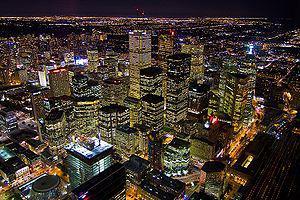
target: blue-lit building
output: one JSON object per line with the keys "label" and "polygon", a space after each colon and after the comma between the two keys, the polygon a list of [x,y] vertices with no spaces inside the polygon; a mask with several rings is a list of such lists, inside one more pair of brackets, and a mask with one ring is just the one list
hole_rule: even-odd
{"label": "blue-lit building", "polygon": [[99,141],[98,139],[94,138],[79,138],[76,142],[72,142],[64,147],[68,155],[65,161],[70,180],[71,190],[77,187],[81,184],[87,181],[101,172],[108,168],[112,165],[112,160],[113,146],[103,141]]}

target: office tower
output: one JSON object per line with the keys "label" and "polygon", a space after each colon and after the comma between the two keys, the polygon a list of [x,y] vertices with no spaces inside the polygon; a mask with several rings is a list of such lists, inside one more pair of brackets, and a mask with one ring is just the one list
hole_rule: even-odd
{"label": "office tower", "polygon": [[49,81],[51,93],[52,96],[56,97],[65,96],[63,95],[70,96],[71,94],[71,89],[69,79],[69,73],[67,69],[65,68],[60,68],[58,69],[50,70],[49,75]]}
{"label": "office tower", "polygon": [[159,67],[150,67],[142,69],[141,69],[140,73],[141,77],[140,83],[141,87],[141,97],[145,96],[147,94],[153,94],[155,95],[162,96],[162,90],[163,72],[161,68]]}
{"label": "office tower", "polygon": [[185,175],[189,172],[190,156],[190,143],[184,140],[178,138],[174,138],[165,148],[163,159],[164,167],[164,173],[168,176],[181,176]]}
{"label": "office tower", "polygon": [[151,35],[145,31],[139,30],[135,30],[129,33],[129,65],[130,85],[129,96],[138,99],[140,99],[141,96],[140,91],[140,70],[151,66]]}
{"label": "office tower", "polygon": [[221,96],[220,103],[220,108],[219,108],[221,112],[226,114],[231,117],[233,128],[234,126],[234,131],[238,131],[241,128],[247,117],[246,108],[248,102],[249,84],[249,76],[243,74],[231,73],[227,73],[226,76],[226,82],[224,90],[224,96]]}
{"label": "office tower", "polygon": [[253,107],[252,103],[255,96],[256,78],[257,71],[256,66],[256,61],[255,54],[248,52],[245,57],[241,62],[241,65],[239,69],[240,72],[245,74],[249,76],[248,94],[248,98],[247,103],[245,110],[245,119],[244,121],[250,123],[253,117]]}
{"label": "office tower", "polygon": [[32,187],[30,191],[30,199],[36,200],[43,199],[58,199],[62,197],[64,188],[63,189],[62,183],[59,176],[55,175],[45,175],[33,182]]}
{"label": "office tower", "polygon": [[112,51],[112,52],[107,51],[106,54],[106,56],[104,60],[104,67],[105,65],[108,69],[108,73],[107,73],[109,78],[116,78],[117,76],[118,60],[118,54]]}
{"label": "office tower", "polygon": [[45,134],[43,134],[43,141],[47,142],[49,145],[50,150],[52,154],[57,156],[61,155],[61,153],[66,142],[67,138],[66,130],[67,128],[67,123],[65,114],[63,110],[54,109],[46,116],[45,121]]}
{"label": "office tower", "polygon": [[130,109],[130,127],[140,123],[139,114],[141,108],[140,101],[141,96],[140,85],[140,70],[151,66],[151,35],[145,31],[136,30],[129,33],[129,67],[130,85],[128,98],[125,99],[125,103]]}
{"label": "office tower", "polygon": [[85,97],[90,98],[88,97],[100,98],[101,94],[101,87],[99,83],[98,82],[88,78],[86,75],[80,74],[76,74],[76,75],[72,77],[72,93],[74,97],[79,98],[83,98]]}
{"label": "office tower", "polygon": [[167,77],[168,75],[167,86],[166,112],[166,125],[172,127],[173,127],[180,121],[186,118],[188,107],[188,79],[190,72],[191,56],[187,54],[181,54],[176,54],[172,55],[167,58],[168,62],[168,70]]}
{"label": "office tower", "polygon": [[43,104],[47,114],[46,115],[50,113],[53,110],[63,110],[66,118],[66,128],[65,130],[67,135],[73,131],[72,129],[74,125],[74,109],[75,99],[71,96],[64,96],[60,97],[56,97],[44,98],[44,100]]}
{"label": "office tower", "polygon": [[49,97],[50,90],[46,88],[42,88],[44,89],[35,89],[30,91],[31,101],[33,112],[34,119],[36,122],[37,123],[38,131],[40,139],[42,139],[41,132],[41,122],[42,124],[44,117],[45,119],[46,111],[44,105],[44,100],[48,95]]}
{"label": "office tower", "polygon": [[99,127],[102,139],[107,142],[112,143],[110,144],[115,144],[116,128],[120,125],[124,125],[128,123],[129,123],[129,110],[127,107],[116,104],[110,104],[112,105],[105,106],[100,108],[99,113]]}
{"label": "office tower", "polygon": [[200,84],[195,81],[194,81],[189,84],[189,88],[188,107],[188,112],[191,114],[199,116],[203,116],[207,114],[207,110],[209,101],[209,96],[210,86],[206,83],[204,83]]}
{"label": "office tower", "polygon": [[88,66],[87,71],[91,72],[96,71],[99,64],[99,59],[98,50],[88,50],[87,52],[88,62]]}
{"label": "office tower", "polygon": [[163,139],[160,137],[158,132],[152,131],[148,136],[148,160],[149,160],[151,165],[154,169],[161,170],[162,170],[163,166],[162,165],[163,147]]}
{"label": "office tower", "polygon": [[103,88],[101,93],[102,95],[102,105],[107,106],[105,105],[116,104],[122,105],[124,104],[124,100],[126,99],[129,87],[128,82],[126,79],[120,78],[108,78],[103,81]]}
{"label": "office tower", "polygon": [[112,164],[112,160],[113,146],[103,141],[96,138],[89,138],[80,136],[82,137],[77,138],[75,142],[72,142],[65,146],[68,155],[65,161],[70,180],[71,190],[77,187],[83,183],[89,180],[111,166]]}
{"label": "office tower", "polygon": [[74,189],[72,192],[78,200],[79,199],[88,199],[93,200],[104,199],[125,200],[126,198],[125,185],[126,187],[126,173],[124,165],[119,163],[116,163],[111,166],[81,185]]}
{"label": "office tower", "polygon": [[0,127],[2,134],[3,132],[5,136],[11,132],[18,129],[18,123],[17,118],[14,112],[11,110],[7,108],[4,108],[0,110]]}
{"label": "office tower", "polygon": [[99,114],[100,100],[95,98],[78,98],[75,100],[74,111],[75,127],[75,132],[78,133],[84,133],[82,134],[89,133],[96,133],[99,122],[98,118]]}
{"label": "office tower", "polygon": [[166,60],[167,56],[172,55],[174,52],[174,46],[175,32],[172,30],[167,30],[169,31],[160,32],[158,38],[158,55],[159,65],[164,69],[162,70],[166,73],[168,69],[167,63]]}
{"label": "office tower", "polygon": [[203,165],[202,170],[205,174],[204,173],[205,179],[205,184],[204,188],[205,192],[206,193],[213,196],[218,199],[222,199],[222,196],[224,192],[225,186],[226,165],[219,161],[208,161]]}
{"label": "office tower", "polygon": [[169,30],[167,31],[163,31],[159,33],[158,40],[158,64],[162,69],[163,73],[162,88],[162,96],[164,97],[165,103],[166,105],[167,87],[167,74],[168,68],[167,57],[173,54],[174,52],[174,47],[175,33],[173,30]]}
{"label": "office tower", "polygon": [[200,44],[183,44],[181,48],[181,52],[184,53],[191,54],[191,71],[190,75],[191,79],[198,81],[202,81],[204,77],[204,57],[203,53],[204,49],[204,45]]}
{"label": "office tower", "polygon": [[163,128],[164,124],[164,98],[160,96],[152,94],[148,94],[141,98],[142,102],[142,123],[147,126],[150,127],[151,130],[155,131],[159,131]]}
{"label": "office tower", "polygon": [[193,160],[196,160],[203,164],[208,161],[214,158],[215,154],[215,143],[214,143],[205,137],[203,136],[202,136],[195,135],[190,138],[191,148],[190,147],[191,153],[191,158],[193,158]]}
{"label": "office tower", "polygon": [[72,77],[72,95],[76,98],[80,97],[84,97],[87,92],[85,91],[89,88],[87,88],[88,77],[86,75],[82,74],[77,74]]}

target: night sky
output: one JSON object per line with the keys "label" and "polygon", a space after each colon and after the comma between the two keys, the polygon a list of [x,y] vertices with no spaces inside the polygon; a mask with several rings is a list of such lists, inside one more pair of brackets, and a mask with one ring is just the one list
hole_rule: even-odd
{"label": "night sky", "polygon": [[278,17],[299,18],[300,8],[300,0],[205,0],[207,1],[201,0],[2,0],[0,8],[0,16],[29,16],[52,15],[67,15],[90,16],[134,16],[136,7],[142,8],[145,12],[146,16],[162,16],[173,17],[196,16],[209,16],[213,17],[224,16],[251,16]]}

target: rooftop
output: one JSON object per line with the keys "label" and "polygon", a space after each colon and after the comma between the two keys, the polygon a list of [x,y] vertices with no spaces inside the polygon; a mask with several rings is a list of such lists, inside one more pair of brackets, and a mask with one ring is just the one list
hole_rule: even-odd
{"label": "rooftop", "polygon": [[134,155],[132,155],[129,160],[124,163],[125,167],[125,168],[129,170],[137,173],[141,173],[145,171],[150,167],[150,163],[149,161],[142,158],[138,156]]}
{"label": "rooftop", "polygon": [[47,115],[45,120],[48,121],[54,121],[62,118],[62,117],[64,113],[64,111],[62,110],[57,109],[53,109],[53,111],[52,109],[48,115]]}
{"label": "rooftop", "polygon": [[142,96],[142,101],[146,101],[145,102],[157,104],[164,101],[164,98],[160,96],[153,94],[149,94],[145,95],[143,98]]}
{"label": "rooftop", "polygon": [[60,178],[58,176],[54,175],[47,175],[45,176],[44,176],[35,181],[32,185],[32,189],[36,192],[41,193],[45,193],[57,187],[60,183]]}
{"label": "rooftop", "polygon": [[190,142],[186,141],[182,139],[176,138],[174,138],[170,143],[169,145],[176,148],[189,147],[190,147]]}
{"label": "rooftop", "polygon": [[100,157],[102,158],[106,153],[113,149],[113,145],[109,144],[102,140],[99,143],[99,140],[95,138],[91,138],[95,141],[93,148],[88,148],[84,146],[78,142],[72,142],[65,146],[65,148],[67,151],[67,152],[76,157],[85,161],[89,162]]}
{"label": "rooftop", "polygon": [[152,66],[152,67],[145,68],[140,70],[141,77],[143,75],[150,77],[156,76],[160,74],[162,74],[162,69],[160,67],[156,67]]}
{"label": "rooftop", "polygon": [[124,112],[128,109],[127,107],[116,104],[111,104],[107,106],[105,106],[100,108],[100,112],[110,113],[114,113],[118,112],[119,113]]}
{"label": "rooftop", "polygon": [[202,170],[206,172],[207,173],[216,172],[220,172],[224,170],[226,166],[225,165],[225,164],[219,161],[207,161],[209,162],[205,162],[204,166],[203,164]]}

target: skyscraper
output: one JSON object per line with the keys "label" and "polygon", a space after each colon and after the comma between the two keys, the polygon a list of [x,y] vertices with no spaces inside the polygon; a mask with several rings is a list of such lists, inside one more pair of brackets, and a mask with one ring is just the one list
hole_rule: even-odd
{"label": "skyscraper", "polygon": [[67,171],[70,177],[70,184],[72,189],[76,188],[81,184],[89,180],[111,166],[112,164],[112,160],[113,146],[101,140],[94,138],[88,138],[82,137],[78,138],[76,142],[72,142],[65,146],[68,155],[65,161],[67,167]]}
{"label": "skyscraper", "polygon": [[103,140],[112,144],[115,144],[115,140],[116,130],[117,126],[125,125],[125,124],[129,123],[129,110],[127,107],[116,104],[110,104],[112,105],[105,106],[99,109],[99,126],[101,134],[101,136]]}
{"label": "skyscraper", "polygon": [[160,96],[152,94],[148,94],[143,97],[142,98],[142,123],[150,128],[155,131],[159,131],[163,128],[164,122],[164,98]]}
{"label": "skyscraper", "polygon": [[130,109],[130,126],[135,126],[133,125],[140,123],[139,114],[141,107],[140,100],[141,96],[140,85],[140,70],[151,66],[151,35],[145,31],[139,30],[135,30],[129,33],[129,67],[130,85],[128,98],[126,98],[125,103]]}
{"label": "skyscraper", "polygon": [[45,121],[45,128],[46,130],[44,136],[43,134],[43,139],[44,141],[49,143],[49,147],[53,154],[56,155],[60,155],[62,149],[63,151],[63,148],[66,142],[66,138],[67,136],[66,131],[67,125],[66,118],[65,114],[63,110],[54,109],[46,116]]}
{"label": "skyscraper", "polygon": [[140,84],[141,86],[141,97],[145,96],[147,94],[153,94],[155,95],[162,96],[162,91],[163,73],[162,69],[159,67],[150,67],[142,69],[141,70],[140,72],[141,76]]}
{"label": "skyscraper", "polygon": [[154,169],[161,170],[162,170],[163,166],[162,165],[163,147],[163,142],[161,137],[160,137],[158,132],[152,131],[148,136],[148,160],[149,160],[151,165]]}
{"label": "skyscraper", "polygon": [[202,81],[204,77],[204,54],[203,56],[204,46],[201,44],[183,44],[182,47],[181,52],[184,53],[191,54],[191,71],[190,76],[193,80]]}
{"label": "skyscraper", "polygon": [[174,47],[175,33],[173,30],[169,30],[167,31],[161,32],[159,33],[158,42],[158,65],[162,68],[163,72],[162,89],[162,94],[165,100],[165,104],[166,103],[167,89],[167,74],[168,68],[167,57],[173,54],[174,52]]}
{"label": "skyscraper", "polygon": [[59,69],[50,70],[49,75],[49,79],[51,94],[52,96],[56,97],[65,96],[63,95],[70,96],[71,94],[71,89],[69,79],[69,73],[67,69],[65,68],[57,68]]}
{"label": "skyscraper", "polygon": [[96,133],[99,121],[99,113],[100,103],[99,99],[94,98],[90,97],[91,98],[77,98],[75,101],[74,109],[75,127],[74,126],[76,134],[77,133],[81,133],[86,134]]}
{"label": "skyscraper", "polygon": [[97,70],[97,68],[99,64],[99,59],[98,50],[88,50],[87,52],[88,62],[88,66],[87,70],[90,72],[92,72],[96,70]]}
{"label": "skyscraper", "polygon": [[238,131],[242,126],[248,116],[247,115],[246,108],[248,101],[249,85],[249,81],[250,79],[248,75],[242,74],[232,73],[228,73],[226,77],[226,85],[224,89],[224,94],[225,95],[221,96],[220,103],[220,108],[219,108],[221,112],[226,114],[231,117],[233,128],[234,126],[234,131]]}
{"label": "skyscraper", "polygon": [[140,30],[135,30],[129,33],[129,65],[130,85],[129,96],[138,99],[140,99],[141,95],[140,90],[140,70],[151,66],[151,36],[148,32]]}
{"label": "skyscraper", "polygon": [[190,54],[184,54],[175,54],[168,57],[168,74],[167,89],[166,112],[166,125],[172,127],[181,120],[185,119],[187,114],[188,106],[188,80],[190,72],[191,58]]}

